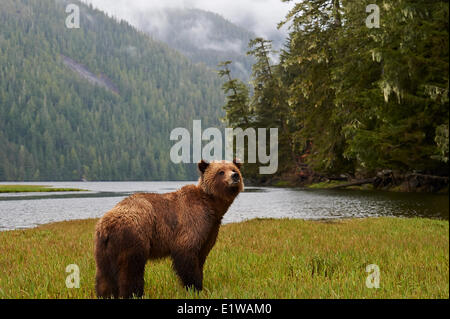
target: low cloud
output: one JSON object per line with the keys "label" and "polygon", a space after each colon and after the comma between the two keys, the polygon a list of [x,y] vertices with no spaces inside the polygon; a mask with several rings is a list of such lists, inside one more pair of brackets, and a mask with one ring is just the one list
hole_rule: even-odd
{"label": "low cloud", "polygon": [[[277,24],[284,19],[289,10],[294,5],[291,3],[284,3],[279,0],[163,0],[98,0],[82,0],[83,2],[88,3],[116,17],[127,21],[133,25],[138,27],[137,13],[153,12],[157,13],[166,8],[193,8],[205,10],[217,13],[223,16],[228,20],[249,30],[254,32],[257,36],[261,36],[268,39],[278,39],[285,36],[287,31],[285,27],[281,30],[277,30]],[[170,21],[164,21],[163,17],[158,18],[156,14],[150,14],[153,20],[151,23],[152,27],[159,27],[159,32],[164,32],[164,25]]]}

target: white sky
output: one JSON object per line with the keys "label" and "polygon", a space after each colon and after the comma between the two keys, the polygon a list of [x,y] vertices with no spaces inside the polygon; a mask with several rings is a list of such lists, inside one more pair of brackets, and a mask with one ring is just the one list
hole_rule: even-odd
{"label": "white sky", "polygon": [[96,7],[117,17],[125,20],[133,24],[132,18],[137,9],[139,12],[166,7],[176,7],[195,8],[209,11],[217,13],[223,16],[228,20],[234,23],[247,28],[258,36],[262,36],[270,39],[272,34],[280,32],[285,33],[285,28],[281,31],[277,31],[276,27],[279,22],[284,19],[290,8],[293,8],[293,3],[284,3],[279,0],[80,0],[86,3],[91,3]]}

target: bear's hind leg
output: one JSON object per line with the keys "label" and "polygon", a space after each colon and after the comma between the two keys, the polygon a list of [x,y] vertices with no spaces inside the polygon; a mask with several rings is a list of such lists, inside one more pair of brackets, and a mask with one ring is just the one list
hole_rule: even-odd
{"label": "bear's hind leg", "polygon": [[179,252],[172,254],[173,263],[173,267],[183,283],[185,288],[189,288],[194,287],[198,292],[202,290],[203,273],[202,268],[200,265],[199,259],[195,253],[183,253]]}
{"label": "bear's hind leg", "polygon": [[99,269],[97,269],[96,280],[96,285],[95,287],[97,296],[100,298],[106,298],[117,297],[118,295],[118,288],[116,280],[110,275],[112,274],[105,274]]}
{"label": "bear's hind leg", "polygon": [[109,298],[118,296],[117,274],[117,266],[116,262],[115,257],[110,255],[109,252],[104,245],[99,245],[100,239],[97,242],[95,253],[95,258],[97,267],[96,272],[96,281],[95,288],[97,297],[102,298]]}
{"label": "bear's hind leg", "polygon": [[130,254],[123,257],[119,265],[119,273],[118,277],[119,285],[119,298],[130,298],[134,297],[141,298],[144,292],[144,276],[146,260],[145,256],[141,254]]}

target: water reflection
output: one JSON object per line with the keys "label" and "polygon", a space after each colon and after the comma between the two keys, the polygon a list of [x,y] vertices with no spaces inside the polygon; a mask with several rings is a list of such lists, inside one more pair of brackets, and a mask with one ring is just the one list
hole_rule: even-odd
{"label": "water reflection", "polygon": [[[224,223],[237,222],[248,219],[259,218],[285,218],[324,219],[381,216],[420,217],[449,219],[449,195],[398,193],[370,191],[338,190],[314,190],[287,188],[246,187],[246,191],[238,197],[224,218]],[[93,218],[101,216],[123,198],[135,192],[155,192],[160,193],[173,191],[190,182],[45,182],[56,187],[71,187],[91,190],[87,192],[0,194],[0,230],[33,227],[37,225],[63,220]],[[38,185],[43,183],[20,183],[23,184]]]}

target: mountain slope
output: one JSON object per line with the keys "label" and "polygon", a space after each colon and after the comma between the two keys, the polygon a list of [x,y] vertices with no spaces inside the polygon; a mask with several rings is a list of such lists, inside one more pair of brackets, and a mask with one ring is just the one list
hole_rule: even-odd
{"label": "mountain slope", "polygon": [[177,49],[196,63],[203,63],[216,70],[219,62],[229,60],[233,61],[232,69],[233,75],[245,81],[249,79],[251,72],[251,67],[254,62],[253,58],[246,55],[249,41],[257,36],[256,35],[230,22],[218,14],[198,9],[189,9],[166,8],[161,9],[134,13],[133,21],[136,26],[153,37],[166,43],[171,47]]}
{"label": "mountain slope", "polygon": [[[219,91],[221,84],[216,74],[207,68],[193,63],[177,52],[139,32],[125,22],[119,22],[92,8],[75,1],[41,0],[2,0],[0,10],[0,180],[78,180],[83,177],[92,180],[190,179],[195,177],[195,171],[189,167],[171,164],[169,157],[170,146],[174,143],[169,140],[170,131],[176,127],[191,127],[193,119],[202,119],[205,126],[217,126],[222,113],[223,94]],[[68,3],[75,3],[81,7],[81,29],[67,29],[65,8]],[[92,76],[103,79],[112,86],[114,90],[89,82],[68,65],[68,61],[83,68]]]}

